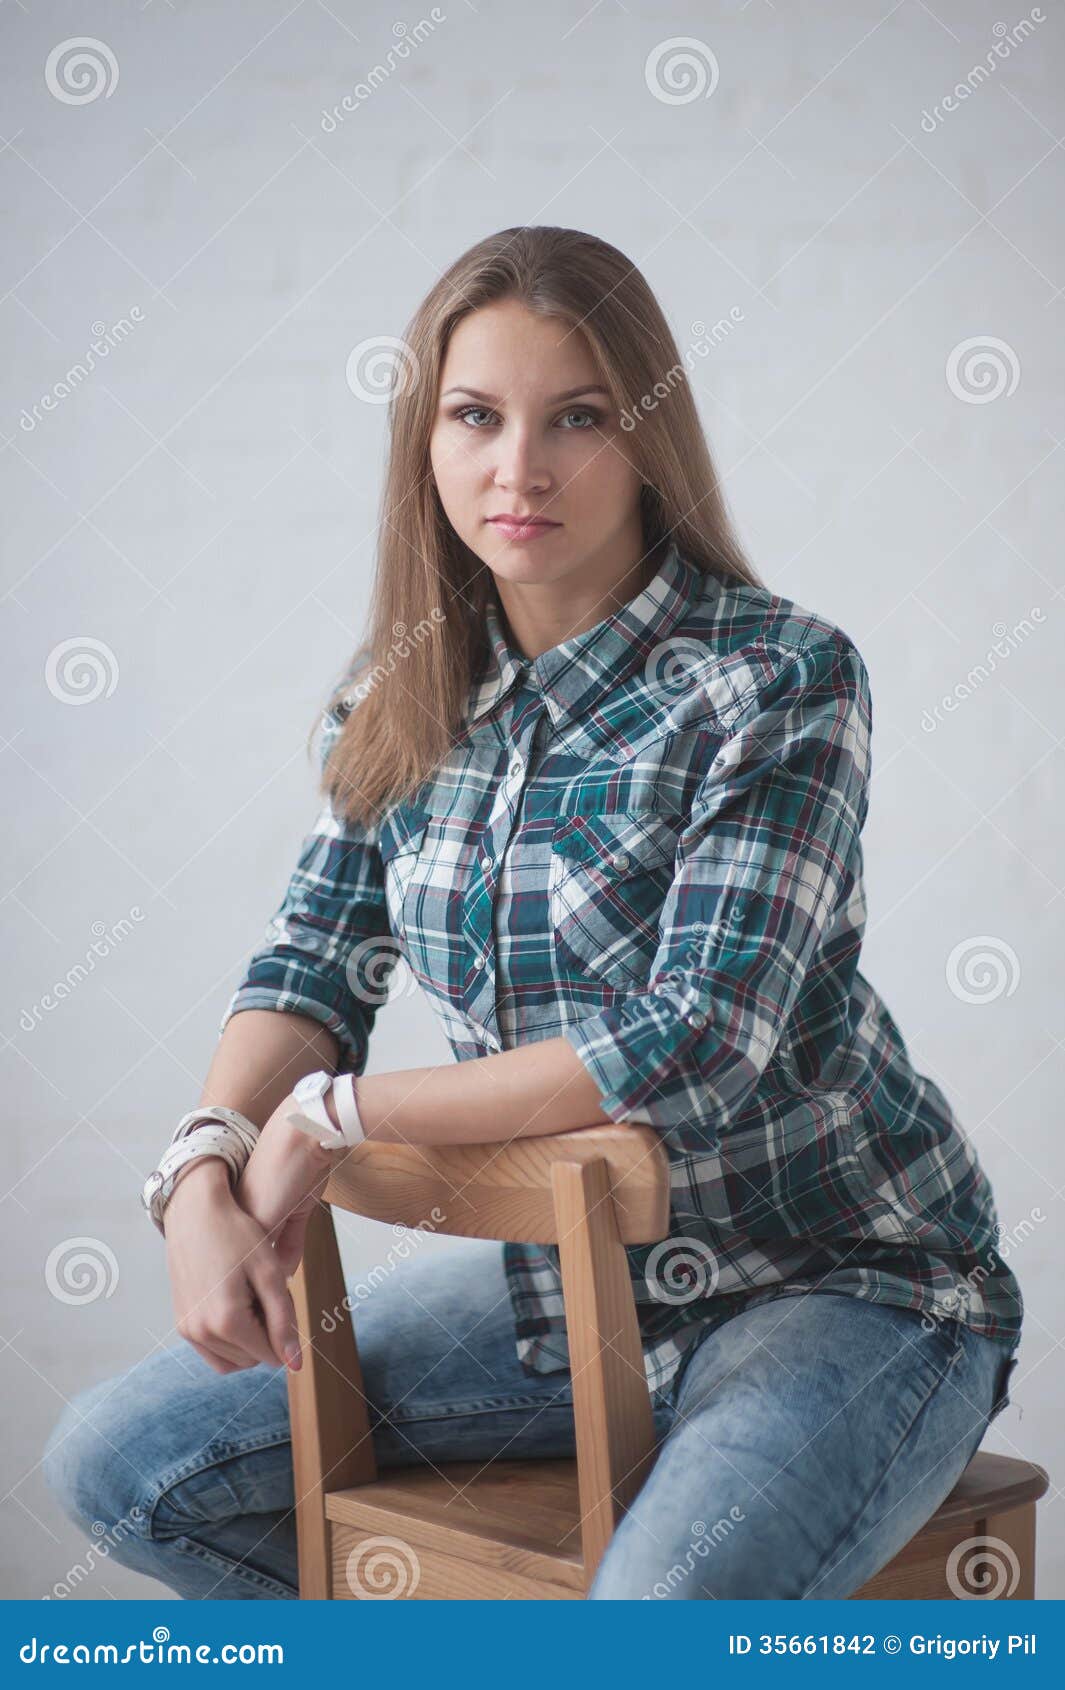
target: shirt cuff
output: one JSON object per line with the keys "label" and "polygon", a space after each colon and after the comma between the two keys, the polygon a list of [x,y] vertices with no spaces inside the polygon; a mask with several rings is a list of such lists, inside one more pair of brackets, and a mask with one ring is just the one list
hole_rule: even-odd
{"label": "shirt cuff", "polygon": [[563,1035],[596,1083],[603,1113],[616,1122],[635,1121],[660,1128],[670,1128],[698,1117],[692,1133],[704,1148],[714,1148],[720,1136],[706,1125],[706,1113],[715,1106],[713,1094],[700,1075],[708,1049],[705,1040],[717,1041],[710,1027],[711,1018],[692,987],[664,984],[563,1028]]}

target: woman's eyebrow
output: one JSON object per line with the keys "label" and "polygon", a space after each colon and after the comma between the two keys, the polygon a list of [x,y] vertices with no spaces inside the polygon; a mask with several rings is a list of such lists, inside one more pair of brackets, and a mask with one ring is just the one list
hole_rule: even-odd
{"label": "woman's eyebrow", "polygon": [[[599,393],[609,397],[609,391],[605,386],[593,384],[579,387],[548,397],[545,403],[553,404],[577,397],[584,394]],[[501,402],[497,397],[466,386],[449,388],[441,395],[441,399],[456,393],[465,393],[485,403],[495,405]]]}

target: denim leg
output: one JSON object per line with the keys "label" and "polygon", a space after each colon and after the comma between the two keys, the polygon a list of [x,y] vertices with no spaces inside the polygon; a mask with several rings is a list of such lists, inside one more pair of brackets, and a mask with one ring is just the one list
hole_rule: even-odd
{"label": "denim leg", "polygon": [[843,1598],[852,1594],[902,1548],[949,1494],[1002,1402],[1009,1351],[952,1319],[929,1327],[916,1312],[828,1292],[771,1299],[736,1316],[694,1343],[675,1382],[675,1417],[647,1481],[608,1547],[589,1592],[591,1599]]}
{"label": "denim leg", "polygon": [[[185,1598],[294,1598],[297,1592],[296,1533],[286,1370],[266,1364],[220,1376],[183,1341],[86,1390],[69,1406],[52,1432],[44,1456],[45,1477],[63,1508],[120,1562],[159,1580]],[[574,1456],[573,1390],[568,1369],[548,1376],[526,1373],[517,1357],[510,1301],[498,1242],[474,1240],[407,1260],[371,1286],[348,1285],[376,1459],[382,1468],[430,1462]],[[663,1435],[669,1418],[660,1404],[655,1417]]]}

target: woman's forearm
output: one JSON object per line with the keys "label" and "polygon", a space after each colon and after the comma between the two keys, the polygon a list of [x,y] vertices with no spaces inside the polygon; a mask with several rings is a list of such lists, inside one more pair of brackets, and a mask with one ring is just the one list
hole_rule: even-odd
{"label": "woman's forearm", "polygon": [[334,1073],[340,1050],[336,1038],[319,1022],[295,1012],[249,1009],[233,1014],[224,1029],[207,1074],[199,1104],[204,1106],[223,1105],[237,1110],[261,1128],[303,1075],[320,1069]]}
{"label": "woman's forearm", "polygon": [[490,1142],[560,1133],[606,1123],[611,1119],[601,1111],[599,1089],[567,1040],[558,1037],[461,1063],[359,1076],[357,1083],[358,1105],[366,1136],[371,1141],[429,1144]]}

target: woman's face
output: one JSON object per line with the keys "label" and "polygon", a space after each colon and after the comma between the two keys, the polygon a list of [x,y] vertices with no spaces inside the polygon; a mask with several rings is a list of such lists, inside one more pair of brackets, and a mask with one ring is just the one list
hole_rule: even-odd
{"label": "woman's face", "polygon": [[[541,317],[509,299],[471,312],[454,329],[445,357],[430,444],[431,467],[445,514],[465,544],[498,576],[517,583],[552,583],[596,564],[629,566],[643,545],[639,505],[641,478],[624,449],[627,442],[584,336],[556,318]],[[547,517],[558,526],[534,530],[535,538],[513,534],[492,519],[506,515]]]}

